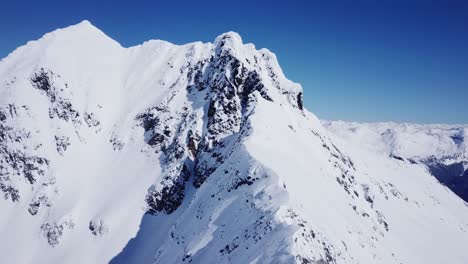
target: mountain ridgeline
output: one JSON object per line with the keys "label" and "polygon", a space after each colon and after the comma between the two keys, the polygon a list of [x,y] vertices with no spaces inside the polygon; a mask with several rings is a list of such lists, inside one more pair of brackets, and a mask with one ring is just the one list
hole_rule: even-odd
{"label": "mountain ridgeline", "polygon": [[[220,35],[211,43],[196,42],[178,46],[161,40],[152,40],[137,46],[124,48],[86,20],[76,25],[54,31],[17,49],[0,62],[0,190],[4,198],[0,200],[0,244],[4,263],[364,263],[467,263],[468,255],[464,249],[468,241],[468,205],[445,186],[463,197],[465,190],[451,171],[466,173],[466,159],[450,145],[416,142],[424,147],[412,147],[413,141],[401,143],[414,149],[431,148],[428,155],[402,154],[387,144],[392,136],[366,138],[368,144],[382,148],[363,147],[360,137],[351,136],[348,127],[323,123],[304,107],[302,87],[285,77],[274,54],[266,49],[257,50],[253,44],[244,44],[238,33],[230,32]],[[455,163],[443,161],[448,154]]]}

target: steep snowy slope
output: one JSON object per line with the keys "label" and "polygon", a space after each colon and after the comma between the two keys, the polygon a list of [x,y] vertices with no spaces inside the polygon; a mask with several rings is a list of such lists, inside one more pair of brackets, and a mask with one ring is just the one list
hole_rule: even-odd
{"label": "steep snowy slope", "polygon": [[0,199],[0,243],[2,263],[338,263],[468,263],[468,205],[436,181],[422,164],[407,163],[363,148],[356,148],[329,133],[315,116],[303,108],[301,87],[285,78],[274,55],[266,49],[256,50],[252,44],[243,44],[239,35],[231,32],[221,35],[212,43],[193,43],[180,46],[157,40],[146,42],[139,46],[124,48],[86,21],[77,25],[55,31],[18,49],[0,62],[0,188],[5,199]]}
{"label": "steep snowy slope", "polygon": [[392,158],[405,162],[425,164],[431,173],[441,182],[466,201],[468,201],[468,145],[465,139],[468,137],[468,126],[458,125],[428,125],[406,124],[384,123],[350,123],[339,121],[334,122],[323,122],[326,127],[340,138],[347,142],[367,148],[372,151],[386,154]]}

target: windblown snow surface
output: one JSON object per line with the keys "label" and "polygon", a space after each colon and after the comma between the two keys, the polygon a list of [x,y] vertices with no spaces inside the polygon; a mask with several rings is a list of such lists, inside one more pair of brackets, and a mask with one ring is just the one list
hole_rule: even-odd
{"label": "windblown snow surface", "polygon": [[[193,43],[180,46],[156,39],[126,49],[84,20],[79,24],[53,32],[16,50],[0,62],[0,188],[4,199],[0,199],[0,263],[372,263],[468,263],[468,205],[433,177],[425,164],[400,161],[385,153],[354,145],[326,129],[314,115],[303,108],[301,86],[285,79],[274,54],[265,49],[258,50],[251,44],[243,44],[239,34],[230,32],[217,37],[214,43]],[[407,145],[413,151],[433,147],[430,139],[422,146]]]}

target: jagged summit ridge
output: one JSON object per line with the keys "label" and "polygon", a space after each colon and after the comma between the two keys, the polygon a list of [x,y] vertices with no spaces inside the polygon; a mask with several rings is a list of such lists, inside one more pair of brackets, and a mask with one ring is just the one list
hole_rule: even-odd
{"label": "jagged summit ridge", "polygon": [[238,33],[233,31],[229,31],[220,35],[215,39],[214,44],[216,46],[230,46],[237,47],[241,45],[243,45],[243,41],[241,37]]}
{"label": "jagged summit ridge", "polygon": [[[109,260],[119,247],[123,247],[145,213],[158,215],[174,213],[185,200],[187,189],[202,188],[218,169],[234,157],[240,157],[243,149],[238,147],[251,130],[249,119],[260,99],[279,105],[285,104],[298,111],[296,90],[289,90],[290,85],[271,56],[246,45],[232,32],[219,37],[216,44],[191,44],[180,46],[161,42],[128,49],[123,48],[87,22],[79,24],[47,34],[41,39],[19,49],[0,64],[0,73],[5,82],[1,84],[1,137],[7,139],[1,143],[2,173],[0,182],[10,217],[14,218],[17,213],[23,214],[18,223],[34,220],[26,230],[32,234],[41,233],[37,240],[31,238],[30,242],[42,241],[37,252],[22,256],[11,254],[7,260],[20,263],[39,258],[45,262],[54,260],[63,253],[52,248],[75,246],[88,236],[112,236],[113,246],[105,247],[90,243],[87,258]],[[253,184],[258,177],[244,175],[239,170],[223,189]],[[127,192],[127,186],[130,182],[132,197],[114,197],[115,193]],[[132,217],[122,217],[119,207],[125,207]],[[9,237],[15,229],[1,229],[5,237]],[[13,209],[12,205],[21,204],[26,210]],[[117,184],[108,186],[104,192],[102,187],[117,180]],[[126,226],[119,234],[111,231]],[[39,250],[51,253],[39,256]],[[13,251],[15,243],[7,247]]]}
{"label": "jagged summit ridge", "polygon": [[[302,88],[297,84],[291,82],[284,75],[274,55],[266,49],[256,50],[252,44],[243,44],[241,37],[236,32],[229,32],[222,34],[215,39],[214,43],[203,43],[195,42],[180,46],[162,41],[150,41],[138,46],[123,49],[120,44],[103,33],[88,21],[85,20],[77,24],[45,34],[40,40],[32,42],[25,46],[18,48],[23,51],[21,55],[15,56],[16,51],[6,58],[0,70],[6,72],[19,67],[34,67],[34,69],[25,69],[25,71],[36,71],[41,68],[47,68],[51,70],[55,68],[66,69],[70,71],[89,71],[88,75],[92,75],[119,76],[133,70],[128,68],[126,61],[135,61],[143,59],[146,55],[147,64],[155,64],[164,57],[174,60],[187,60],[189,64],[179,66],[179,73],[189,69],[193,70],[193,65],[210,59],[210,57],[226,58],[230,56],[235,59],[240,66],[246,70],[253,71],[267,84],[266,89],[273,88],[277,91],[271,91],[272,97],[278,97],[279,103],[283,103],[282,94],[288,94],[288,102],[302,107]],[[44,62],[31,63],[23,58],[25,54],[39,56]],[[126,89],[125,85],[115,83],[113,89]],[[87,64],[90,60],[98,62],[90,68]],[[95,87],[91,89],[108,89],[100,84],[100,88]],[[104,78],[104,76],[92,76],[92,78]],[[72,64],[79,66],[71,68]],[[177,73],[172,73],[167,76],[172,76]],[[75,63],[69,63],[71,59]],[[184,57],[179,56],[185,53]]]}
{"label": "jagged summit ridge", "polygon": [[285,77],[274,55],[266,49],[257,50],[252,44],[244,44],[237,34],[229,32],[218,37],[213,43],[177,45],[162,41],[151,41],[135,47],[124,48],[85,22],[76,26],[57,31],[16,51],[0,63],[0,189],[4,199],[0,199],[0,243],[5,263],[76,263],[80,262],[115,263],[369,263],[465,263],[468,259],[464,247],[468,242],[468,207],[461,200],[435,181],[425,167],[343,144],[323,127],[318,119],[303,107],[302,88]]}

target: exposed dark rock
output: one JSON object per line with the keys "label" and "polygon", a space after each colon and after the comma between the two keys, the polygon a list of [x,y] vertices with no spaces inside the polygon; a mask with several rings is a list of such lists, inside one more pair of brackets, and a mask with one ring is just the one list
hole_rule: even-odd
{"label": "exposed dark rock", "polygon": [[88,227],[91,232],[94,236],[99,236],[103,235],[108,232],[108,229],[103,220],[104,219],[100,219],[98,220],[94,219],[90,221]]}
{"label": "exposed dark rock", "polygon": [[299,262],[297,263],[304,264],[312,264],[313,262],[309,259],[305,257],[303,257],[299,255],[298,256],[297,254],[296,259]]}
{"label": "exposed dark rock", "polygon": [[55,139],[56,146],[57,152],[61,155],[65,154],[64,153],[67,149],[70,144],[69,139],[69,138],[65,136],[57,136],[56,134]]}
{"label": "exposed dark rock", "polygon": [[43,234],[46,238],[49,245],[53,247],[57,246],[60,242],[62,238],[64,230],[64,226],[62,224],[52,223],[46,223],[42,225],[41,224],[41,229],[43,233]]}
{"label": "exposed dark rock", "polygon": [[[0,122],[0,189],[4,194],[4,199],[10,199],[14,202],[18,202],[21,196],[18,183],[26,179],[26,182],[32,185],[36,183],[40,177],[44,176],[49,166],[49,160],[43,157],[36,155],[31,151],[25,151],[23,147],[13,147],[18,145],[23,146],[31,137],[31,132],[21,128],[13,127]],[[6,117],[14,119],[23,113],[27,113],[28,109],[26,106],[18,107],[12,104],[0,108]]]}
{"label": "exposed dark rock", "polygon": [[94,114],[95,113],[85,113],[84,117],[85,121],[89,128],[90,127],[98,127],[100,125],[100,121],[97,120]]}
{"label": "exposed dark rock", "polygon": [[114,150],[122,150],[125,144],[124,142],[115,137],[112,137],[109,141],[112,145]]}
{"label": "exposed dark rock", "polygon": [[0,188],[4,193],[4,197],[7,201],[10,197],[13,202],[18,202],[20,198],[19,192],[17,189],[10,185],[6,185],[7,180],[0,178]]}
{"label": "exposed dark rock", "polygon": [[2,111],[0,111],[0,122],[5,121],[7,118],[6,114]]}
{"label": "exposed dark rock", "polygon": [[56,103],[52,105],[49,109],[49,116],[52,120],[55,116],[56,117],[65,121],[71,121],[78,124],[80,123],[79,119],[80,115],[78,111],[74,109],[71,103],[66,99],[61,98],[59,99],[58,99]]}
{"label": "exposed dark rock", "polygon": [[166,138],[164,134],[155,133],[148,141],[147,143],[152,146],[162,145],[164,143],[165,139]]}
{"label": "exposed dark rock", "polygon": [[303,110],[303,97],[302,99],[303,93],[301,92],[300,91],[297,95],[297,104],[299,109],[302,110]]}
{"label": "exposed dark rock", "polygon": [[59,89],[56,88],[52,80],[59,77],[59,75],[56,75],[51,71],[46,70],[42,67],[38,72],[34,73],[30,79],[33,87],[45,93],[52,105],[49,108],[49,116],[51,119],[55,117],[67,121],[72,121],[75,123],[80,123],[79,118],[80,116],[77,110],[74,109],[71,103],[68,99],[64,97],[59,95]]}
{"label": "exposed dark rock", "polygon": [[225,247],[219,251],[222,255],[227,254],[231,254],[234,250],[238,248],[239,245],[235,243],[230,244],[232,245],[225,245]]}
{"label": "exposed dark rock", "polygon": [[177,181],[168,186],[164,186],[161,191],[157,191],[155,185],[150,188],[146,197],[146,201],[148,205],[147,213],[152,214],[156,214],[162,212],[169,214],[173,213],[182,203],[184,196],[185,186],[184,182]]}
{"label": "exposed dark rock", "polygon": [[[217,40],[215,53],[210,59],[187,65],[187,72],[189,97],[194,97],[201,91],[209,90],[203,99],[205,103],[205,117],[201,120],[195,118],[188,109],[171,109],[169,103],[175,95],[169,95],[158,105],[148,109],[143,113],[137,115],[136,120],[144,129],[146,142],[156,153],[160,153],[165,165],[163,169],[163,182],[156,184],[150,188],[147,196],[148,212],[154,214],[160,212],[171,213],[181,204],[184,197],[185,183],[182,177],[177,174],[175,167],[179,164],[190,167],[187,171],[193,176],[193,185],[197,188],[201,186],[231,154],[237,141],[248,131],[248,118],[255,105],[256,98],[253,94],[258,93],[265,100],[273,101],[258,71],[247,67],[233,53],[228,41],[229,37]],[[203,120],[203,132],[192,132],[193,127],[186,124],[198,123]],[[254,179],[245,179],[238,182],[235,188],[253,183]],[[276,80],[278,76],[270,68],[269,72]],[[185,162],[190,159],[190,166]],[[184,169],[180,168],[182,175]],[[275,84],[279,87],[279,81]]]}
{"label": "exposed dark rock", "polygon": [[31,215],[36,215],[42,206],[45,206],[50,207],[51,205],[48,200],[47,196],[44,194],[41,195],[33,199],[29,205],[29,206],[28,210]]}
{"label": "exposed dark rock", "polygon": [[193,132],[191,131],[190,130],[188,138],[188,142],[187,147],[190,154],[192,158],[195,158],[197,155],[198,147],[198,143],[200,140],[199,136]]}
{"label": "exposed dark rock", "polygon": [[231,54],[229,48],[224,48],[224,40],[220,40],[218,44],[219,49],[216,54],[214,59],[210,61],[206,67],[206,72],[216,72],[220,74],[206,76],[203,85],[207,85],[210,89],[207,116],[206,133],[199,143],[197,155],[195,161],[195,178],[193,183],[196,188],[200,187],[203,183],[230,154],[229,149],[233,146],[225,144],[225,139],[233,135],[240,136],[238,133],[242,131],[243,125],[249,114],[247,110],[252,99],[252,95],[254,91],[258,91],[263,98],[267,100],[271,100],[257,72],[247,70],[240,61]]}
{"label": "exposed dark rock", "polygon": [[372,198],[371,198],[369,193],[370,189],[368,185],[363,185],[363,189],[364,195],[365,200],[372,205],[373,205],[374,202]]}
{"label": "exposed dark rock", "polygon": [[253,184],[259,178],[252,178],[251,176],[247,176],[249,177],[240,179],[242,178],[237,179],[233,188],[236,189],[244,185],[248,185],[249,186]]}
{"label": "exposed dark rock", "polygon": [[35,72],[31,78],[32,83],[35,88],[45,92],[52,102],[55,102],[56,98],[55,90],[53,89],[52,88],[52,83],[51,76],[53,76],[53,74],[51,71],[47,71],[43,68],[41,68],[36,74]]}
{"label": "exposed dark rock", "polygon": [[377,217],[379,224],[383,225],[385,229],[388,233],[389,230],[389,227],[387,222],[386,222],[384,217],[383,214],[378,211],[377,212]]}
{"label": "exposed dark rock", "polygon": [[[174,120],[179,120],[181,117],[178,115],[182,113],[171,113],[167,112],[164,106],[158,106],[151,108],[147,109],[144,113],[137,115],[136,119],[143,128],[144,128],[146,135],[145,134],[147,144],[151,146],[155,147],[156,152],[163,151],[169,147],[173,140],[176,135],[170,130],[175,129],[169,126],[169,123]],[[182,117],[181,122],[185,121]]]}
{"label": "exposed dark rock", "polygon": [[146,201],[148,206],[147,213],[152,214],[156,214],[162,212],[168,214],[172,213],[182,204],[185,194],[185,182],[189,180],[191,175],[190,168],[184,163],[181,168],[178,176],[173,181],[170,176],[166,176],[167,180],[161,183],[162,187],[159,191],[155,185],[153,185],[149,188],[148,193],[146,197]]}
{"label": "exposed dark rock", "polygon": [[143,127],[146,132],[151,130],[155,127],[160,124],[159,118],[151,111],[154,111],[154,109],[149,109],[145,112],[146,113],[140,114],[135,118],[141,122],[141,126]]}
{"label": "exposed dark rock", "polygon": [[393,154],[390,154],[390,157],[397,160],[404,161],[404,158],[401,157]]}
{"label": "exposed dark rock", "polygon": [[[48,167],[49,163],[47,159],[41,157],[35,156],[28,156],[24,153],[20,151],[10,149],[4,146],[0,146],[0,168],[3,170],[0,170],[0,176],[4,176],[8,171],[12,171],[17,175],[21,175],[27,179],[30,184],[35,183],[39,177],[44,175]],[[1,172],[4,170],[6,172]]]}

